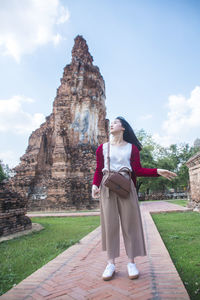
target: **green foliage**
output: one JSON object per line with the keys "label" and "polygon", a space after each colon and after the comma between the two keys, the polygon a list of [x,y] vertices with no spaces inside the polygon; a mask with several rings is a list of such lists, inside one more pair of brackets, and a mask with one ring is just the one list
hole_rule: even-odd
{"label": "green foliage", "polygon": [[189,175],[188,168],[185,164],[189,158],[199,151],[199,147],[190,147],[189,144],[183,143],[179,145],[175,144],[171,144],[170,146],[165,148],[154,142],[151,136],[144,131],[144,129],[142,129],[138,131],[137,130],[136,135],[143,146],[142,150],[140,152],[140,156],[142,167],[147,168],[153,168],[166,169],[175,172],[178,176],[174,178],[170,181],[162,176],[156,177],[137,177],[137,191],[144,193],[148,193],[151,191],[166,191],[173,187],[176,191],[181,190],[186,190],[188,185]]}
{"label": "green foliage", "polygon": [[5,179],[7,178],[6,174],[5,174],[2,166],[2,162],[0,160],[0,182]]}

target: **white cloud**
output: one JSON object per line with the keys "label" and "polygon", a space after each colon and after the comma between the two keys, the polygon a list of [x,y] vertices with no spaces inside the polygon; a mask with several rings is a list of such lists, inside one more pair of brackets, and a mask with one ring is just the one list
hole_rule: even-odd
{"label": "white cloud", "polygon": [[56,46],[63,38],[58,32],[58,26],[68,21],[70,16],[68,9],[60,4],[59,0],[8,0],[1,0],[0,7],[0,54],[12,56],[19,63],[23,54],[29,54],[36,50],[40,46],[44,45],[51,42]]}
{"label": "white cloud", "polygon": [[167,119],[163,122],[162,127],[163,134],[161,135],[156,132],[156,133],[151,136],[155,139],[156,143],[157,142],[164,146],[168,146],[173,143],[178,143],[182,141],[191,141],[191,131],[195,132],[199,132],[200,136],[200,86],[196,86],[192,91],[188,99],[181,95],[173,95],[169,96],[168,102],[166,106],[168,108]]}
{"label": "white cloud", "polygon": [[10,132],[18,134],[25,134],[30,133],[37,128],[45,121],[45,117],[43,114],[39,113],[31,114],[25,111],[24,110],[22,106],[23,102],[27,103],[31,103],[35,101],[34,100],[30,98],[23,96],[16,95],[18,96],[13,96],[12,98],[5,100],[0,100],[0,132]]}

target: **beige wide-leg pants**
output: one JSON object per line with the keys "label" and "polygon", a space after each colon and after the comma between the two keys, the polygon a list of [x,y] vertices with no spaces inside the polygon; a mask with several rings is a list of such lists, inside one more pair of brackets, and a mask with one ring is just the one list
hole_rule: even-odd
{"label": "beige wide-leg pants", "polygon": [[[137,256],[143,256],[147,255],[145,244],[141,215],[138,200],[136,189],[134,184],[131,179],[131,189],[130,194],[127,198],[123,198],[119,196],[103,184],[108,175],[108,171],[104,171],[102,180],[100,186],[100,213],[101,227],[102,247],[102,251],[107,251],[108,259],[113,259],[120,256],[120,227],[119,216],[120,218],[122,231],[126,253],[129,258],[132,259]],[[130,178],[128,173],[124,171],[120,171],[125,177]]]}

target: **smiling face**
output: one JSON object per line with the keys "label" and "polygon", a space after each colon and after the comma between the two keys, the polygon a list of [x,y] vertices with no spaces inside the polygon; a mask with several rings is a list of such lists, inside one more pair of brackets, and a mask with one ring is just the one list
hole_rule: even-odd
{"label": "smiling face", "polygon": [[111,133],[120,132],[120,131],[123,132],[125,130],[122,125],[119,119],[114,119],[111,123],[110,127],[110,131]]}

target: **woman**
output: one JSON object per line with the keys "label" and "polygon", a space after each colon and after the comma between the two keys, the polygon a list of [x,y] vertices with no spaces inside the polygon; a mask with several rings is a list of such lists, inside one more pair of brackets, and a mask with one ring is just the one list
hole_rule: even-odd
{"label": "woman", "polygon": [[[102,278],[105,280],[110,280],[115,272],[115,258],[119,256],[120,237],[119,236],[119,214],[120,218],[122,231],[126,251],[129,261],[127,265],[128,273],[130,279],[138,278],[139,272],[134,261],[134,256],[143,256],[147,255],[145,244],[142,222],[136,189],[136,176],[156,177],[161,176],[168,178],[170,180],[178,174],[164,169],[151,168],[142,168],[140,161],[140,157],[139,152],[142,148],[140,143],[135,135],[133,130],[127,121],[122,117],[116,117],[112,123],[111,121],[110,131],[111,135],[110,148],[110,171],[117,171],[123,167],[128,167],[131,171],[131,188],[130,195],[126,198],[122,198],[108,188],[103,184],[108,175],[107,154],[107,149],[108,143],[101,144],[97,149],[96,154],[96,169],[92,184],[92,198],[100,198],[100,214],[101,224],[102,250],[107,251],[108,263],[103,273]],[[123,170],[122,175],[130,179],[129,173]]]}

